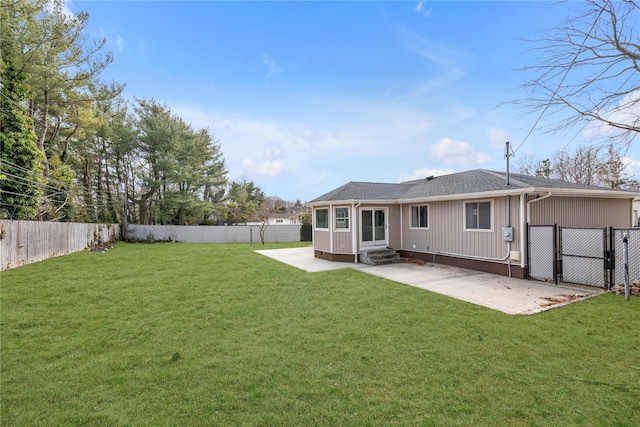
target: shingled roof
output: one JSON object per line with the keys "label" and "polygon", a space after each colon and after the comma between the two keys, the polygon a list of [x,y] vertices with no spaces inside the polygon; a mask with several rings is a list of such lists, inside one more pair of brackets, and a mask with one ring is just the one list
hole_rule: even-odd
{"label": "shingled roof", "polygon": [[462,172],[393,184],[389,183],[350,182],[315,199],[311,200],[308,204],[316,204],[322,202],[381,201],[396,202],[463,195],[488,193],[515,192],[526,190],[579,190],[582,194],[591,191],[595,193],[608,192],[612,195],[627,195],[631,197],[638,196],[638,191],[619,190],[596,186],[580,184],[510,173],[509,187],[506,183],[506,173],[480,169]]}

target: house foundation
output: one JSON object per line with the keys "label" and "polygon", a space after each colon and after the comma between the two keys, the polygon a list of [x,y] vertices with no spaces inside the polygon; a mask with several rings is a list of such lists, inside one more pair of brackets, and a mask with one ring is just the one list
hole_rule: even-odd
{"label": "house foundation", "polygon": [[[420,259],[429,262],[442,264],[500,275],[509,276],[509,264],[482,260],[470,259],[432,253],[415,252],[404,250],[399,250],[400,255],[405,258],[409,258]],[[512,264],[510,268],[511,272],[511,277],[515,278],[526,279],[527,275],[526,268],[522,268],[521,266]]]}

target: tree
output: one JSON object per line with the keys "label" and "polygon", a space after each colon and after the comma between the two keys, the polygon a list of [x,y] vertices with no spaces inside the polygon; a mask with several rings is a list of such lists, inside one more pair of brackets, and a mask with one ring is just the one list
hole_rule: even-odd
{"label": "tree", "polygon": [[107,40],[90,41],[85,32],[89,15],[85,12],[81,12],[74,16],[66,13],[64,0],[16,0],[11,4],[6,6],[9,11],[6,26],[15,29],[12,35],[16,38],[20,50],[19,63],[20,70],[28,74],[33,96],[29,99],[29,112],[34,120],[38,148],[45,154],[43,160],[45,175],[49,174],[48,156],[58,155],[56,147],[62,132],[74,128],[74,107],[85,104],[90,106],[98,98],[113,98],[122,90],[123,86],[115,84],[106,85],[98,79],[99,75],[114,60],[110,52],[102,52]]}
{"label": "tree", "polygon": [[265,243],[265,235],[266,231],[269,226],[269,219],[272,211],[268,208],[266,203],[263,203],[260,210],[259,217],[259,235],[261,240],[261,244],[264,245]]}
{"label": "tree", "polygon": [[90,145],[96,142],[93,137],[103,124],[95,109],[97,100],[110,100],[121,91],[124,86],[112,83],[106,84],[99,80],[99,75],[112,61],[111,53],[104,52],[105,40],[94,41],[89,38],[86,29],[88,14],[84,12],[73,15],[69,13],[63,0],[3,0],[0,4],[0,32],[4,46],[2,56],[6,58],[7,46],[11,45],[12,53],[11,62],[17,73],[25,77],[25,84],[29,87],[28,96],[22,100],[22,107],[31,118],[31,132],[35,132],[35,145],[40,154],[37,160],[42,164],[41,173],[45,177],[38,180],[39,189],[38,214],[39,219],[69,221],[77,217],[81,220],[114,220],[115,214],[110,205],[101,200],[92,200],[84,211],[76,212],[78,205],[82,211],[82,199],[76,200],[77,194],[83,194],[86,203],[87,193],[93,194],[93,187],[85,191],[77,191],[76,184],[88,184],[84,180],[76,181],[78,171],[85,171],[91,183],[97,183],[97,192],[108,199],[111,186],[99,188],[106,183],[101,174],[104,169],[99,167],[104,160],[101,152]]}
{"label": "tree", "polygon": [[199,223],[216,210],[216,204],[220,204],[226,183],[226,170],[219,144],[206,129],[194,131],[191,126],[172,113],[166,105],[161,105],[152,100],[139,99],[135,108],[137,115],[136,125],[139,133],[136,146],[138,157],[136,171],[137,185],[134,184],[135,194],[131,198],[139,207],[139,221],[144,224],[184,224]]}
{"label": "tree", "polygon": [[598,174],[602,164],[602,160],[599,154],[599,148],[592,146],[588,147],[578,147],[573,154],[565,151],[558,152],[553,155],[553,174],[554,178],[562,181],[578,183],[589,185],[597,185],[600,183]]}
{"label": "tree", "polygon": [[608,187],[613,188],[623,188],[628,186],[633,182],[627,177],[625,172],[626,166],[618,153],[611,144],[608,149],[608,158],[600,164],[598,171],[599,177],[599,181]]}
{"label": "tree", "polygon": [[256,218],[256,215],[265,201],[265,196],[263,191],[251,180],[243,179],[244,180],[231,182],[227,194],[227,211],[225,217],[226,222],[232,224],[241,223],[245,223]]}
{"label": "tree", "polygon": [[593,146],[587,147],[580,147],[571,153],[565,151],[553,153],[552,160],[544,159],[540,161],[533,158],[526,158],[517,166],[517,172],[527,175],[561,180],[569,182],[603,186],[614,188],[637,188],[637,180],[629,178],[625,171],[626,165],[614,147],[610,145],[606,156],[600,156],[598,147]]}
{"label": "tree", "polygon": [[516,164],[516,172],[521,174],[549,179],[552,177],[553,171],[551,167],[551,160],[547,158],[540,160],[536,159],[533,157],[526,157],[519,160]]}
{"label": "tree", "polygon": [[[12,219],[35,219],[37,215],[42,183],[42,153],[38,150],[32,120],[25,112],[26,102],[30,96],[29,88],[26,82],[28,77],[24,72],[20,71],[16,65],[16,49],[8,30],[0,40],[0,154],[0,217],[8,217]],[[6,11],[2,10],[0,20],[4,20]]]}
{"label": "tree", "polygon": [[640,131],[640,45],[637,40],[638,23],[640,19],[640,3],[631,1],[587,0],[583,7],[571,9],[576,12],[568,17],[563,25],[548,31],[549,36],[538,41],[540,57],[535,59],[535,65],[527,66],[520,70],[532,76],[523,86],[530,93],[530,97],[515,102],[529,106],[530,112],[557,118],[542,130],[549,132],[566,130],[587,124],[590,137],[604,139],[620,148],[629,146]]}

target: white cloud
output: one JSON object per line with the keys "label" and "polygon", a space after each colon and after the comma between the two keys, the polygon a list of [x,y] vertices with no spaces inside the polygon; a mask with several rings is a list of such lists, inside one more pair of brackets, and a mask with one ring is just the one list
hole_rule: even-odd
{"label": "white cloud", "polygon": [[468,62],[473,55],[461,50],[457,47],[424,37],[406,29],[402,29],[398,35],[398,42],[406,48],[421,57],[425,62],[424,67],[426,75],[433,76],[415,84],[404,94],[400,95],[397,99],[416,101],[423,101],[433,100],[435,96],[448,100],[448,96],[444,89],[448,89],[452,84],[458,81],[466,75],[464,64]]}
{"label": "white cloud", "polygon": [[268,177],[270,178],[280,176],[287,173],[289,169],[282,160],[267,160],[260,162],[249,159],[244,159],[242,162],[243,169],[247,175],[252,176]]}
{"label": "white cloud", "polygon": [[424,3],[423,1],[419,1],[416,6],[414,10],[419,13],[426,17],[429,17],[431,14],[431,10],[425,8]]}
{"label": "white cloud", "polygon": [[[619,101],[617,105],[612,106],[606,111],[600,111],[599,114],[606,120],[610,122],[619,123],[637,127],[640,116],[640,89],[627,94]],[[584,132],[584,137],[592,140],[606,138],[611,138],[621,134],[622,130],[608,125],[600,121],[593,120],[587,127]]]}
{"label": "white cloud", "polygon": [[505,144],[508,140],[510,135],[507,131],[501,128],[490,128],[488,132],[490,140],[490,147],[496,149],[505,149]]}
{"label": "white cloud", "polygon": [[102,26],[99,26],[99,37],[102,39],[106,39],[107,45],[114,45],[117,47],[118,51],[122,53],[124,49],[124,39],[118,34],[113,30],[111,30],[110,34],[107,34]]}
{"label": "white cloud", "polygon": [[116,39],[115,43],[118,48],[119,52],[121,52],[122,53],[124,49],[124,42],[123,38],[119,35],[116,35]]}
{"label": "white cloud", "polygon": [[457,141],[447,137],[430,147],[431,155],[436,159],[440,160],[449,165],[468,165],[488,163],[490,159],[486,153],[478,152],[469,144],[467,142]]}
{"label": "white cloud", "polygon": [[452,169],[443,170],[445,169],[437,169],[421,168],[413,171],[413,173],[405,173],[401,174],[398,178],[398,182],[402,182],[414,180],[421,179],[431,176],[440,176],[449,174],[454,173]]}
{"label": "white cloud", "polygon": [[640,179],[640,160],[636,160],[629,157],[624,157],[621,159],[625,167],[624,171],[630,178],[635,179]]}
{"label": "white cloud", "polygon": [[264,65],[266,66],[267,70],[267,77],[266,75],[267,80],[276,75],[283,73],[283,70],[278,66],[276,61],[274,57],[267,53],[263,53],[261,60]]}
{"label": "white cloud", "polygon": [[45,3],[44,7],[49,13],[59,14],[63,16],[68,20],[73,20],[77,17],[75,15],[71,10],[73,4],[71,0],[66,0],[63,2],[57,2],[50,0]]}
{"label": "white cloud", "polygon": [[255,118],[247,114],[237,115],[183,106],[172,106],[172,111],[197,128],[209,128],[221,142],[222,149],[231,171],[247,158],[256,159],[255,152],[269,160],[286,159],[289,171],[307,170],[307,164],[354,158],[363,158],[363,154],[385,157],[391,148],[396,153],[415,153],[417,140],[437,121],[422,112],[395,106],[373,104],[340,99],[329,100],[305,99],[310,105],[314,104],[314,116],[307,118],[294,118],[294,114],[290,115],[290,120],[274,120],[267,118]]}

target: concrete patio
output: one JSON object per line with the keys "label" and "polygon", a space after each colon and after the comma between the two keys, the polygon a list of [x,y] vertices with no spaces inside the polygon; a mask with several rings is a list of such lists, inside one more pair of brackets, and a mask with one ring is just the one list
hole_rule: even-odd
{"label": "concrete patio", "polygon": [[257,250],[256,252],[310,273],[348,268],[356,269],[363,272],[465,301],[510,314],[533,314],[599,295],[603,290],[565,284],[556,285],[532,280],[517,279],[439,264],[427,263],[423,265],[411,263],[400,263],[376,266],[362,264],[333,262],[315,258],[311,247],[265,250]]}

